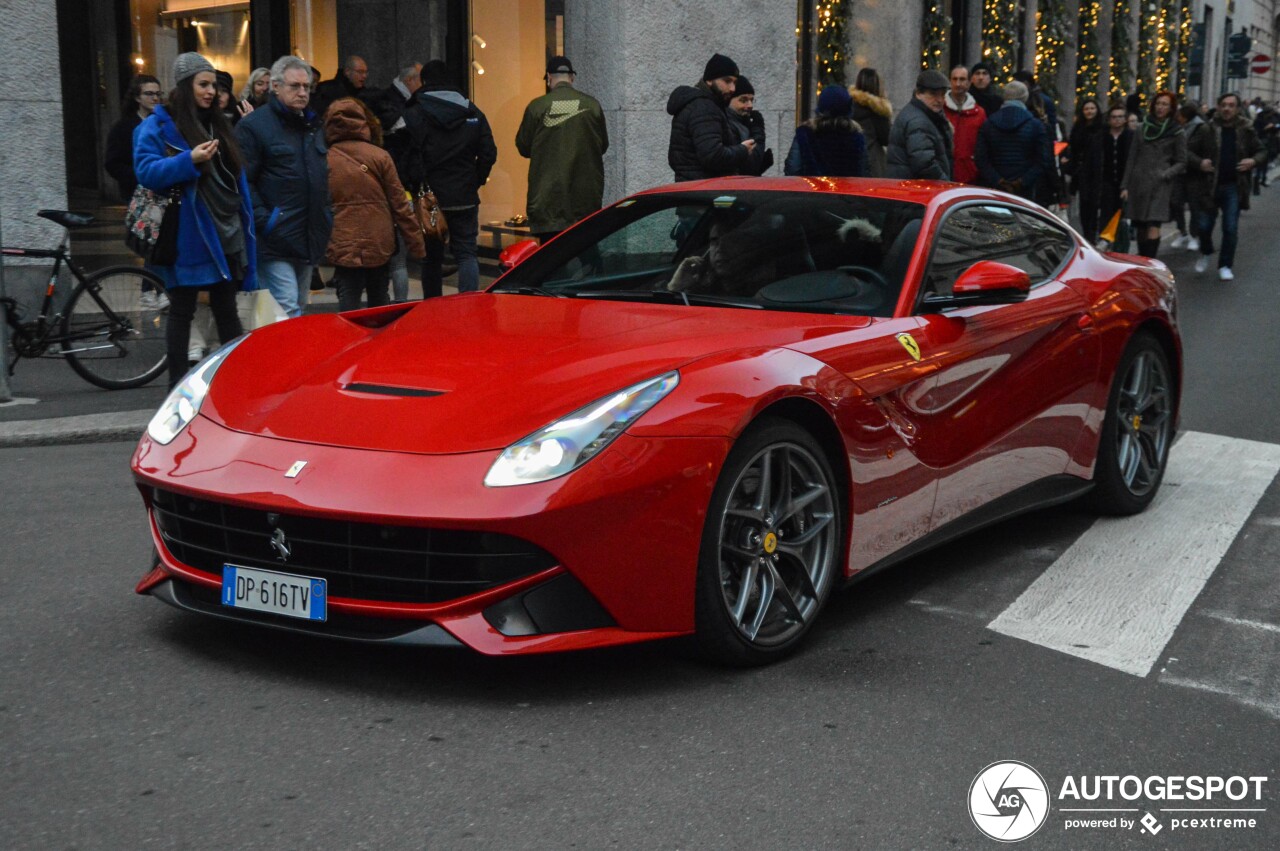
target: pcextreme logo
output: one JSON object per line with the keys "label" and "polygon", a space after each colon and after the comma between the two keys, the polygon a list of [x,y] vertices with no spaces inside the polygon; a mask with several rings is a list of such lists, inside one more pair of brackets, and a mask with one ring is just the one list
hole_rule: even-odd
{"label": "pcextreme logo", "polygon": [[[1057,809],[1064,831],[1133,831],[1151,838],[1168,828],[1169,834],[1254,830],[1267,810],[1263,803],[1264,789],[1269,780],[1267,776],[1171,775],[1067,775],[1063,778],[1057,792]],[[1054,804],[1044,777],[1028,764],[1007,759],[987,766],[975,777],[969,788],[968,803],[970,816],[978,830],[995,841],[1010,843],[1029,838],[1047,822]]]}

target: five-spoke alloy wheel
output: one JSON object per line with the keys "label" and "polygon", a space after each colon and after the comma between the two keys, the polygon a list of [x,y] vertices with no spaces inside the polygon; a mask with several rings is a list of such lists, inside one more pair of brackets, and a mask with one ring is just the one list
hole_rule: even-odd
{"label": "five-spoke alloy wheel", "polygon": [[822,450],[812,436],[789,421],[767,418],[758,421],[743,435],[729,455],[713,496],[702,539],[697,594],[697,635],[702,651],[715,660],[741,665],[762,664],[783,656],[796,647],[824,605],[837,575],[843,526],[834,476]]}

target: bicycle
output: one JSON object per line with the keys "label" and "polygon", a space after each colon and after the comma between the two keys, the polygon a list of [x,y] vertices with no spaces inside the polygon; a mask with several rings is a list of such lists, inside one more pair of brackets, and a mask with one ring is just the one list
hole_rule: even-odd
{"label": "bicycle", "polygon": [[[38,317],[23,319],[19,303],[11,297],[0,298],[0,307],[11,330],[12,359],[5,365],[12,376],[20,357],[63,356],[75,372],[92,384],[107,389],[137,388],[150,382],[167,370],[165,327],[168,301],[162,279],[148,269],[125,265],[111,266],[87,275],[69,257],[70,229],[90,225],[94,217],[65,211],[41,210],[37,215],[68,229],[56,250],[0,246],[2,257],[42,258],[55,260]],[[64,262],[77,283],[64,305],[55,310],[59,273]],[[47,356],[49,348],[56,345],[59,350]]]}

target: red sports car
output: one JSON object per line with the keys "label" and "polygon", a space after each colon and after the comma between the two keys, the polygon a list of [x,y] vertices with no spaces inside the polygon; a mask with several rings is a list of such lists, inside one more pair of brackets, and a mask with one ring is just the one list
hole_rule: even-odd
{"label": "red sports car", "polygon": [[755,665],[781,657],[802,642],[835,587],[960,534],[1034,508],[1084,497],[1105,513],[1135,514],[1153,500],[1177,425],[1181,364],[1172,275],[1157,261],[1099,253],[1043,209],[1006,194],[950,184],[867,180],[729,178],[654,189],[617,202],[529,254],[487,291],[340,314],[308,316],[257,330],[212,354],[173,391],[139,443],[131,465],[149,514],[157,557],[136,589],[188,611],[346,639],[469,647],[486,654],[546,652],[690,635],[710,658]]}

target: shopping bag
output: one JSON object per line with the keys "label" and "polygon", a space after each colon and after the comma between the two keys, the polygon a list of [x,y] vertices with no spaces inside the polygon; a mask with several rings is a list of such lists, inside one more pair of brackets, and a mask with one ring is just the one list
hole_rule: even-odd
{"label": "shopping bag", "polygon": [[1100,239],[1112,244],[1115,242],[1120,224],[1121,220],[1121,211],[1117,209],[1100,234]]}
{"label": "shopping bag", "polygon": [[267,288],[237,293],[237,308],[243,328],[247,332],[289,318]]}

